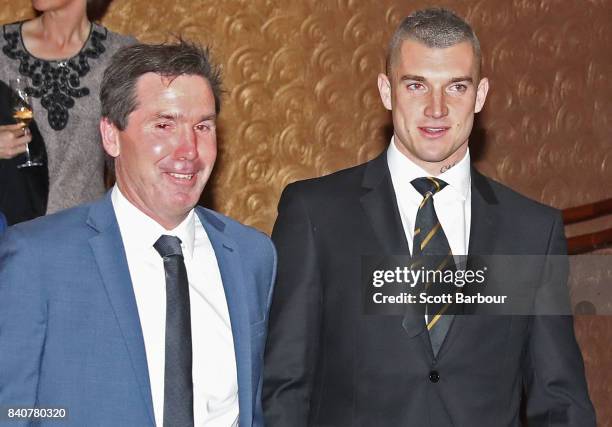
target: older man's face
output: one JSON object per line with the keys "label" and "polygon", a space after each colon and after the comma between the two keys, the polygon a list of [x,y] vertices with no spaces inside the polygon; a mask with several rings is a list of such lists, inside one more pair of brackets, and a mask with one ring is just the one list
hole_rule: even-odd
{"label": "older man's face", "polygon": [[379,75],[378,84],[382,101],[386,108],[392,111],[395,141],[399,150],[411,160],[432,175],[438,175],[443,167],[451,166],[461,160],[466,152],[475,114],[483,108],[488,88],[488,79],[478,80],[478,69],[474,52],[469,42],[464,42],[445,48],[430,48],[423,44],[410,39],[404,41],[396,58],[391,65],[390,76]]}
{"label": "older man's face", "polygon": [[124,196],[138,208],[167,229],[175,228],[197,203],[213,168],[216,157],[215,102],[209,82],[200,76],[182,75],[173,79],[165,78],[153,73],[147,73],[139,78],[136,85],[137,107],[129,116],[126,129],[122,131],[104,119],[101,124],[105,149],[115,160],[117,183]]}

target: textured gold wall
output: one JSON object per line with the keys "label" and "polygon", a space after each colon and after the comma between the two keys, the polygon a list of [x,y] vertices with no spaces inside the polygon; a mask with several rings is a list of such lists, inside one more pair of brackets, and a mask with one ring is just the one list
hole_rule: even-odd
{"label": "textured gold wall", "polygon": [[[375,77],[383,68],[385,46],[394,27],[406,13],[433,3],[422,1],[364,0],[178,0],[158,2],[143,0],[115,0],[102,22],[113,30],[136,35],[142,42],[164,41],[173,33],[212,45],[216,60],[223,65],[227,93],[220,123],[220,155],[213,180],[208,189],[208,205],[269,233],[276,215],[276,204],[284,185],[295,180],[322,175],[370,159],[385,147],[390,131],[390,118],[379,102]],[[480,170],[533,198],[561,208],[612,197],[612,108],[611,61],[612,31],[608,22],[612,8],[609,0],[443,0],[435,3],[456,10],[472,23],[480,37],[484,56],[483,73],[491,79],[490,96],[473,135],[473,152]],[[582,318],[577,319],[577,332],[584,351],[592,396],[597,406],[601,426],[612,426],[612,409],[608,399],[612,392],[612,319]],[[7,22],[33,15],[26,0],[1,0],[0,21]]]}

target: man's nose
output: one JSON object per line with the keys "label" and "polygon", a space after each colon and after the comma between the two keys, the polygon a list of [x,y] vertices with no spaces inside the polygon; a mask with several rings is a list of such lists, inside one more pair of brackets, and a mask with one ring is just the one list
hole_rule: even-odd
{"label": "man's nose", "polygon": [[187,129],[182,129],[179,135],[179,140],[174,153],[174,157],[178,159],[185,160],[192,160],[198,157],[197,144],[197,140],[194,129],[189,128]]}
{"label": "man's nose", "polygon": [[446,104],[446,100],[443,91],[439,90],[435,90],[430,93],[426,107],[424,112],[427,117],[436,118],[436,119],[444,117],[448,115],[448,108]]}

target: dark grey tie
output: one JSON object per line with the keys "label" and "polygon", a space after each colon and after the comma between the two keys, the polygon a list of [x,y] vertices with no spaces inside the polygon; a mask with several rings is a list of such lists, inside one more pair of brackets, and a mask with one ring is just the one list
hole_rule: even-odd
{"label": "dark grey tie", "polygon": [[[413,245],[413,258],[421,260],[421,264],[428,270],[456,270],[449,243],[438,219],[434,206],[433,196],[448,184],[441,179],[430,177],[423,177],[412,180],[411,184],[423,197],[416,216]],[[452,322],[455,307],[444,304],[428,304],[426,308],[427,320],[427,326],[434,356],[436,356],[444,340]],[[444,287],[438,283],[434,284],[425,284],[427,295],[441,295],[447,293],[454,293],[456,289],[452,284],[448,287]]]}
{"label": "dark grey tie", "polygon": [[192,351],[190,305],[188,280],[181,247],[181,241],[177,236],[162,235],[153,246],[162,257],[164,262],[166,286],[166,316],[165,349],[164,398],[163,427],[188,427],[194,425],[193,408]]}

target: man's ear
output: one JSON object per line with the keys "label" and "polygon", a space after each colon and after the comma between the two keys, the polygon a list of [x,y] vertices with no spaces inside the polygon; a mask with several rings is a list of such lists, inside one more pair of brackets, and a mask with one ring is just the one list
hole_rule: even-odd
{"label": "man's ear", "polygon": [[486,98],[489,88],[489,82],[487,78],[482,78],[479,83],[477,89],[475,107],[474,112],[479,113],[484,106]]}
{"label": "man's ear", "polygon": [[378,76],[378,87],[380,96],[383,104],[387,110],[392,110],[391,88],[391,84],[389,79],[386,74],[380,73]]}
{"label": "man's ear", "polygon": [[119,131],[111,121],[107,118],[103,117],[100,121],[100,131],[102,139],[102,142],[104,149],[108,155],[114,158],[120,155],[120,150]]}

